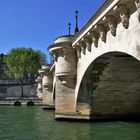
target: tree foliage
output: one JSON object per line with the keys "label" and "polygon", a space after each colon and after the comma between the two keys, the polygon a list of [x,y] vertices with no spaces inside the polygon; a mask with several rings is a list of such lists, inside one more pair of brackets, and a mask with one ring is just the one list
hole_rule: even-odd
{"label": "tree foliage", "polygon": [[6,77],[8,76],[7,71],[6,58],[7,57],[3,54],[1,54],[0,57],[0,79],[8,78]]}
{"label": "tree foliage", "polygon": [[40,62],[41,56],[39,52],[38,51],[34,51],[32,48],[28,48],[22,47],[20,48],[15,48],[11,49],[7,55],[7,59],[6,60],[8,67],[8,68],[10,72],[11,73],[17,78],[23,78],[24,74],[28,73],[32,73],[37,72],[37,71],[40,67]]}

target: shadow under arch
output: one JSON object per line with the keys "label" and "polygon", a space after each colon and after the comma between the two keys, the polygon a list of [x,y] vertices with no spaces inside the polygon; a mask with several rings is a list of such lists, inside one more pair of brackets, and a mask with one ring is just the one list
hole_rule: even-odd
{"label": "shadow under arch", "polygon": [[32,101],[28,101],[27,104],[27,106],[34,106],[36,104]]}
{"label": "shadow under arch", "polygon": [[20,101],[15,101],[14,104],[14,106],[21,106],[22,105]]}
{"label": "shadow under arch", "polygon": [[89,115],[91,119],[100,118],[130,118],[128,119],[133,118],[137,119],[140,118],[140,61],[128,54],[120,52],[111,52],[104,54],[93,61],[88,68],[85,73],[82,79],[77,97],[76,108],[77,112],[84,115]]}
{"label": "shadow under arch", "polygon": [[134,58],[139,61],[140,61],[140,57],[139,53],[137,54],[133,53],[130,51],[131,52],[127,51],[123,51],[119,50],[120,51],[111,51],[107,52],[109,51],[105,52],[107,51],[103,52],[105,51],[99,53],[90,60],[86,62],[86,66],[85,64],[83,68],[82,66],[82,68],[78,73],[78,75],[81,75],[79,76],[78,77],[78,81],[76,85],[75,92],[75,106],[76,108],[77,98],[78,100],[78,95],[81,83],[81,81],[82,81],[85,74],[89,67],[97,60],[107,54],[116,53],[120,53],[128,55]]}

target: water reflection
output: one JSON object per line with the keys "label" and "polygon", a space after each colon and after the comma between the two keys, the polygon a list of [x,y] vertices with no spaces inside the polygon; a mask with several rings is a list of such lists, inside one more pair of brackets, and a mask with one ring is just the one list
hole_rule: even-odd
{"label": "water reflection", "polygon": [[106,123],[100,122],[95,123],[91,122],[75,122],[59,121],[55,121],[54,118],[54,112],[52,111],[43,111],[41,107],[0,107],[0,140],[107,140],[139,140],[140,138],[140,123],[115,122],[104,122]]}

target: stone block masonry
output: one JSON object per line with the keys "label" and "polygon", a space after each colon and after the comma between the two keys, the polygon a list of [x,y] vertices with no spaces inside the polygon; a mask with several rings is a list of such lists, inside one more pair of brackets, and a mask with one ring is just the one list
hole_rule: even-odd
{"label": "stone block masonry", "polygon": [[95,14],[91,18],[81,30],[74,36],[64,36],[58,37],[52,45],[48,49],[52,55],[54,59],[54,63],[50,69],[52,78],[48,78],[50,75],[50,71],[43,75],[42,80],[46,76],[48,83],[52,83],[51,85],[52,87],[50,92],[47,90],[43,90],[45,96],[43,97],[46,104],[49,103],[50,96],[52,100],[55,105],[55,117],[58,119],[62,118],[71,119],[84,119],[107,118],[118,118],[133,117],[140,118],[140,56],[140,38],[139,40],[140,32],[140,4],[139,0],[107,0]]}
{"label": "stone block masonry", "polygon": [[[21,85],[19,84],[3,84],[5,85],[0,85],[0,98],[11,97],[21,97]],[[25,84],[23,87],[23,93],[25,97],[35,97],[37,96],[36,93],[37,95],[36,88],[34,85],[30,84]]]}

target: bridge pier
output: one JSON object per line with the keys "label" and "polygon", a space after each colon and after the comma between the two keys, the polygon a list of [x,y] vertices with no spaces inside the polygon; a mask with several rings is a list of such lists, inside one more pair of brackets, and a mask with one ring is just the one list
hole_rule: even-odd
{"label": "bridge pier", "polygon": [[40,75],[41,73],[42,79],[42,92],[43,94],[42,99],[42,103],[44,107],[43,108],[43,109],[48,108],[54,108],[54,99],[53,95],[54,96],[52,92],[53,90],[53,75],[51,71],[50,70],[50,65],[42,65],[42,69],[39,70]]}
{"label": "bridge pier", "polygon": [[55,86],[55,117],[57,118],[55,119],[68,117],[69,114],[74,114],[75,112],[75,94],[76,76],[76,61],[77,63],[76,57],[76,53],[74,49],[72,47],[72,40],[73,36],[63,36],[58,38],[57,38],[54,43],[54,44],[49,47],[49,52],[54,56],[55,62],[55,77],[56,81]]}

